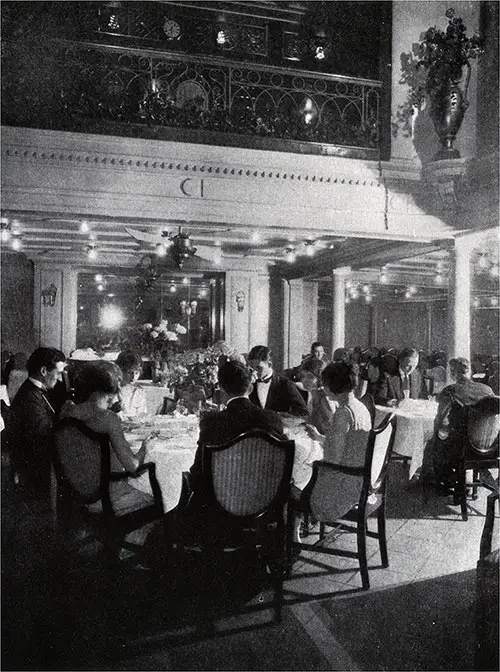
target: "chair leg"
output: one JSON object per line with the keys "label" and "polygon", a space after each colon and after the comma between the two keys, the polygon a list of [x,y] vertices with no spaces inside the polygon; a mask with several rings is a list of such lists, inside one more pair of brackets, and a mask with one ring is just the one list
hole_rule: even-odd
{"label": "chair leg", "polygon": [[479,472],[477,469],[473,469],[472,474],[472,499],[475,500],[477,499],[477,495],[479,482]]}
{"label": "chair leg", "polygon": [[379,509],[377,513],[377,518],[378,534],[380,551],[382,567],[387,568],[389,564],[387,548],[386,529],[385,512],[385,507],[383,504]]}
{"label": "chair leg", "polygon": [[357,523],[357,544],[360,567],[360,570],[362,582],[362,586],[364,590],[368,590],[370,586],[369,580],[367,560],[366,549],[366,538],[367,524],[366,520]]}
{"label": "chair leg", "polygon": [[319,531],[319,539],[322,540],[325,536],[325,524],[321,522],[320,524]]}
{"label": "chair leg", "polygon": [[468,519],[467,507],[466,498],[466,482],[465,484],[466,474],[465,469],[461,468],[458,470],[457,477],[454,495],[454,504],[459,504],[461,509],[462,520],[466,522]]}
{"label": "chair leg", "polygon": [[307,510],[304,514],[303,519],[303,528],[302,535],[304,538],[309,536],[309,514]]}

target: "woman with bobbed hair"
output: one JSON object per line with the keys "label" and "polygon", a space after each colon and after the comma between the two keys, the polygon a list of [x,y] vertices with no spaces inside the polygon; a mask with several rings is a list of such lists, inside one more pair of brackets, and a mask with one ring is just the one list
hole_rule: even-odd
{"label": "woman with bobbed hair", "polygon": [[333,419],[333,415],[339,404],[329,400],[323,388],[321,377],[323,371],[326,365],[324,361],[316,358],[307,358],[301,364],[298,371],[298,386],[306,401],[309,414],[309,421],[317,428],[320,433],[325,435]]}
{"label": "woman with bobbed hair", "polygon": [[115,363],[120,367],[122,374],[122,381],[118,397],[120,404],[122,416],[132,417],[148,413],[146,397],[144,390],[137,382],[142,371],[142,359],[138,354],[131,350],[120,351]]}
{"label": "woman with bobbed hair", "polygon": [[[357,373],[353,365],[345,362],[333,362],[322,371],[322,379],[327,398],[339,404],[326,435],[322,435],[314,428],[308,425],[307,430],[310,437],[322,443],[324,461],[346,466],[364,467],[369,434],[371,427],[371,417],[365,405],[355,397],[354,391],[357,384]],[[362,477],[324,470],[320,473],[314,486],[311,510],[314,517],[319,520],[334,520],[344,514],[359,501],[362,485]],[[304,492],[310,492],[308,485]]]}
{"label": "woman with bobbed hair", "polygon": [[[121,419],[111,408],[119,392],[123,374],[117,364],[104,360],[87,363],[80,371],[75,381],[75,389],[80,402],[64,409],[64,417],[73,417],[85,423],[91,430],[108,435],[111,448],[111,471],[133,473],[143,463],[147,449],[152,445],[153,437],[144,440],[138,452],[134,455],[129,444],[124,435]],[[135,510],[148,506],[153,502],[153,497],[134,488],[126,480],[112,482],[110,486],[110,496],[114,511],[118,514]],[[133,543],[141,543],[145,537],[145,533],[140,540],[135,535]]]}

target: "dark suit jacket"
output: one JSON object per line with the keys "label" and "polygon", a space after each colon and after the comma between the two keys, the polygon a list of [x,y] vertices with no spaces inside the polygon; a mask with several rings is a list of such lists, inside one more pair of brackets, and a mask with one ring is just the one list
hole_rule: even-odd
{"label": "dark suit jacket", "polygon": [[[296,385],[290,380],[284,377],[273,374],[266,402],[265,409],[280,412],[287,412],[297,416],[306,416],[308,413],[307,405]],[[257,384],[254,384],[253,389],[249,397],[251,402],[262,409],[257,393]]]}
{"label": "dark suit jacket", "polygon": [[[375,403],[385,405],[389,400],[394,399],[400,401],[404,398],[403,389],[403,382],[399,374],[391,375],[383,373],[378,381],[375,396]],[[427,399],[428,393],[423,377],[416,368],[409,376],[410,388],[410,399]]]}
{"label": "dark suit jacket", "polygon": [[5,432],[5,446],[10,454],[13,467],[18,474],[28,496],[43,497],[49,494],[50,473],[53,445],[53,432],[55,417],[44,392],[27,379],[19,389],[12,403],[6,425]]}
{"label": "dark suit jacket", "polygon": [[251,429],[261,429],[273,433],[282,439],[286,439],[283,433],[283,425],[281,419],[277,413],[259,408],[253,404],[246,398],[237,398],[229,402],[225,410],[212,412],[203,416],[200,421],[200,431],[197,450],[194,462],[190,470],[192,481],[192,488],[195,492],[200,483],[202,463],[202,446],[206,444],[219,444],[224,443]]}

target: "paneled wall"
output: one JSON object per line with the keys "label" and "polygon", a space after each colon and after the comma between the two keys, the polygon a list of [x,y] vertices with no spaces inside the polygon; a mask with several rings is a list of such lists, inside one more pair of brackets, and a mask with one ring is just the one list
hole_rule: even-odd
{"label": "paneled wall", "polygon": [[37,344],[33,326],[33,299],[34,277],[33,263],[27,260],[23,255],[2,253],[1,258],[2,279],[1,286],[1,348],[16,352],[24,352],[28,355]]}
{"label": "paneled wall", "polygon": [[[370,305],[363,303],[353,302],[346,305],[346,334],[345,341],[346,347],[360,346],[365,349],[371,345],[399,348],[409,345],[424,350],[447,350],[448,339],[447,322],[447,302],[440,301],[427,304],[418,302],[398,303],[378,303]],[[331,306],[321,302],[318,312],[318,340],[323,342],[327,351],[331,336]]]}

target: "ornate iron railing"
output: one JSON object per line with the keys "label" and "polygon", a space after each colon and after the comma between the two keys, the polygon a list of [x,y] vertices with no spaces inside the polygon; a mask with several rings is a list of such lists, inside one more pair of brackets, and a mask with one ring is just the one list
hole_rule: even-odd
{"label": "ornate iron railing", "polygon": [[381,82],[277,68],[273,66],[244,64],[216,58],[149,52],[88,44],[59,43],[57,50],[46,51],[43,72],[54,73],[52,81],[47,81],[45,105],[39,105],[44,93],[38,96],[26,86],[25,76],[16,77],[15,64],[9,64],[3,94],[3,123],[85,131],[92,122],[111,122],[134,125],[133,135],[141,135],[140,126],[200,130],[340,147],[369,158],[378,157]]}

